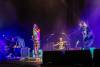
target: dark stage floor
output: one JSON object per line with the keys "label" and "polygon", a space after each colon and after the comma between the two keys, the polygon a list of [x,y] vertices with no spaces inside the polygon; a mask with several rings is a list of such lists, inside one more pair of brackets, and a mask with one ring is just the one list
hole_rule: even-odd
{"label": "dark stage floor", "polygon": [[94,49],[94,56],[92,59],[91,54],[89,50],[83,50],[85,51],[80,50],[72,51],[65,51],[64,53],[60,51],[47,51],[43,52],[43,64],[38,65],[40,64],[36,64],[33,62],[27,62],[13,61],[14,62],[10,61],[2,62],[0,65],[0,67],[26,67],[24,66],[29,67],[67,67],[65,66],[70,67],[88,67],[86,66],[90,67],[94,67],[98,65],[100,65],[100,50],[96,49],[95,51]]}

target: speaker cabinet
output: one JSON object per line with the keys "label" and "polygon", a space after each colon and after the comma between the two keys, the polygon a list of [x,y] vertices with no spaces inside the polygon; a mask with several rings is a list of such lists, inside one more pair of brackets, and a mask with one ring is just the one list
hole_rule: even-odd
{"label": "speaker cabinet", "polygon": [[30,57],[30,48],[24,47],[26,48],[21,48],[21,57],[26,58]]}

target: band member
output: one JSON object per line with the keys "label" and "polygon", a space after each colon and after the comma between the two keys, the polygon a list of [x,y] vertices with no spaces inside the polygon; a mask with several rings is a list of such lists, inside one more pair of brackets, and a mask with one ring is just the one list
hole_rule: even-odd
{"label": "band member", "polygon": [[34,51],[35,57],[38,57],[38,53],[40,46],[40,30],[36,24],[34,24],[33,27],[33,36],[32,36],[34,44]]}
{"label": "band member", "polygon": [[58,46],[57,50],[64,50],[65,49],[66,41],[64,41],[62,37],[60,37],[58,42],[56,42],[58,43],[53,46]]}
{"label": "band member", "polygon": [[83,38],[84,46],[82,47],[87,48],[88,48],[92,46],[93,44],[93,40],[94,42],[93,37],[93,35],[88,26],[86,23],[87,22],[81,21],[79,25],[80,27]]}
{"label": "band member", "polygon": [[40,39],[40,30],[36,24],[34,24],[33,27],[33,36],[34,40],[35,40],[39,41]]}
{"label": "band member", "polygon": [[83,21],[81,21],[81,23],[79,25],[81,29],[83,37],[83,40],[87,37],[88,33],[88,28],[87,24]]}

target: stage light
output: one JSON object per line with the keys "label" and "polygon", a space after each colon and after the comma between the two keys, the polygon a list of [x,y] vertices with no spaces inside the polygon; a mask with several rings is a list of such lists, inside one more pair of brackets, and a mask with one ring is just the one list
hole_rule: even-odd
{"label": "stage light", "polygon": [[93,60],[94,56],[94,52],[95,48],[90,48],[91,57]]}

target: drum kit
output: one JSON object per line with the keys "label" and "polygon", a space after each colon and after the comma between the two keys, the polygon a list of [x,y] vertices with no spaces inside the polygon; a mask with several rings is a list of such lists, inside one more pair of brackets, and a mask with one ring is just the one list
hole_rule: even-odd
{"label": "drum kit", "polygon": [[57,40],[57,42],[53,44],[53,49],[56,50],[66,50],[70,45],[71,44],[67,41],[66,41],[61,37],[60,37],[58,42]]}
{"label": "drum kit", "polygon": [[70,44],[66,43],[68,42],[66,41],[59,42],[61,41],[57,42],[57,43],[53,45],[55,51],[56,50],[65,50],[69,48]]}
{"label": "drum kit", "polygon": [[64,37],[59,37],[59,40],[57,42],[53,42],[53,50],[59,50],[57,51],[64,50],[81,50],[81,47],[78,47],[78,46],[80,42],[79,40],[77,41],[74,47],[73,48],[69,41],[71,40],[64,34],[61,35],[63,35],[67,38],[66,41]]}
{"label": "drum kit", "polygon": [[66,43],[61,43],[63,44],[60,43],[55,44],[53,46],[53,50],[61,51],[62,50],[81,50],[81,47],[74,47],[72,48],[70,44]]}
{"label": "drum kit", "polygon": [[20,56],[21,47],[19,46],[18,46],[17,42],[14,37],[8,37],[4,35],[3,36],[2,40],[1,38],[0,41],[0,53],[6,54],[4,55],[8,58],[9,57],[16,56]]}

